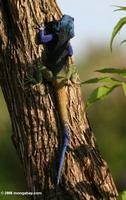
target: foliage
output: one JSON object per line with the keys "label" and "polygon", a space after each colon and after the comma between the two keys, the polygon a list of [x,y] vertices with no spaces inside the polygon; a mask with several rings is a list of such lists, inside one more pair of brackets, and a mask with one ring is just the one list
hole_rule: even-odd
{"label": "foliage", "polygon": [[126,191],[124,191],[120,193],[118,200],[126,200]]}
{"label": "foliage", "polygon": [[[99,100],[103,99],[109,94],[116,88],[120,86],[122,87],[125,96],[126,94],[126,69],[110,68],[103,68],[105,69],[98,70],[96,71],[103,74],[107,73],[111,75],[116,74],[120,76],[121,80],[120,79],[116,79],[112,77],[107,76],[105,77],[101,77],[90,79],[86,81],[81,83],[82,84],[106,83],[105,84],[105,85],[99,87],[94,90],[90,95],[87,100],[86,106],[88,107],[94,103],[95,102]],[[112,34],[110,44],[110,48],[112,52],[112,47],[113,41],[115,37],[117,34],[126,23],[126,17],[124,17],[120,19],[114,28]],[[126,11],[126,7],[122,6],[115,6],[118,8],[114,11]],[[125,42],[126,42],[126,40],[125,40],[121,42],[121,44]]]}
{"label": "foliage", "polygon": [[86,81],[81,83],[82,84],[90,84],[99,83],[103,83],[106,85],[100,86],[93,91],[90,95],[87,100],[86,105],[88,107],[94,103],[95,102],[99,100],[103,99],[109,94],[116,88],[120,86],[123,90],[125,96],[126,94],[126,69],[110,68],[103,68],[105,69],[98,70],[96,71],[103,74],[107,73],[112,75],[115,74],[116,74],[120,77],[116,78],[110,77],[109,76],[101,77],[90,79]]}
{"label": "foliage", "polygon": [[[112,50],[113,41],[115,37],[126,23],[126,17],[124,17],[120,19],[114,28],[112,34],[110,44],[111,52]],[[115,6],[118,8],[114,11],[126,11],[126,7],[122,6]],[[122,41],[121,44],[124,44],[122,43],[126,42],[126,40]]]}

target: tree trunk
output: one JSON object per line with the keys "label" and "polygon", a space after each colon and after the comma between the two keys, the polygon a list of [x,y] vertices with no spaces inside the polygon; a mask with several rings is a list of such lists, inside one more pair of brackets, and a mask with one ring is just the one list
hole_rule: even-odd
{"label": "tree trunk", "polygon": [[37,46],[36,37],[37,31],[35,27],[37,23],[59,19],[62,14],[54,0],[39,0],[35,1],[31,0],[0,0],[0,80],[1,86],[8,109],[10,115],[13,131],[12,139],[22,163],[27,182],[28,191],[37,192],[42,192],[41,196],[36,194],[32,198],[36,200],[53,199],[67,200],[68,199],[76,200],[89,199],[117,199],[117,191],[107,165],[101,156],[96,145],[94,136],[89,125],[84,108],[81,96],[80,87],[71,83],[71,86],[66,86],[67,97],[67,104],[69,119],[69,146],[66,154],[62,172],[61,182],[58,191],[56,191],[56,180],[61,146],[63,142],[63,138],[62,127],[56,101],[55,100],[55,92],[50,84],[44,83],[33,85],[26,83],[26,77],[33,72],[40,63],[45,55],[44,46]]}

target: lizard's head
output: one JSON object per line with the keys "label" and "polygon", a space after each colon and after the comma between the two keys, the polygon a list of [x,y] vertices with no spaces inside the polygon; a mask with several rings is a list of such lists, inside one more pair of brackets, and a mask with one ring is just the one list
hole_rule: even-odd
{"label": "lizard's head", "polygon": [[66,32],[69,37],[69,38],[73,38],[74,36],[74,18],[68,15],[63,15],[61,19],[59,20],[55,20],[51,22],[50,23],[51,27],[50,25],[50,32],[54,33],[55,34],[59,32]]}
{"label": "lizard's head", "polygon": [[50,22],[46,25],[47,31],[47,33],[51,33],[55,34],[61,32],[65,33],[66,32],[69,38],[69,39],[73,38],[75,34],[74,33],[74,18],[68,15],[63,15],[61,19],[59,20],[55,20]]}
{"label": "lizard's head", "polygon": [[74,33],[74,18],[68,15],[63,15],[60,21],[60,28],[65,30],[70,37],[71,38],[73,38],[75,34]]}

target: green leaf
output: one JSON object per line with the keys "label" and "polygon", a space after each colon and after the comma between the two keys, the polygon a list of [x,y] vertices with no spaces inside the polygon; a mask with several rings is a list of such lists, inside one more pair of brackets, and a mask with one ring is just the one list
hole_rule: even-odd
{"label": "green leaf", "polygon": [[81,83],[82,84],[87,84],[100,83],[104,82],[113,84],[122,82],[118,80],[110,77],[100,77],[98,78],[93,78]]}
{"label": "green leaf", "polygon": [[126,41],[126,40],[124,40],[119,44],[121,45],[125,43]]}
{"label": "green leaf", "polygon": [[115,37],[117,34],[126,23],[126,17],[123,17],[123,19],[122,17],[114,28],[112,34],[110,42],[110,48],[112,52],[112,47],[113,41]]}
{"label": "green leaf", "polygon": [[126,69],[112,68],[102,68],[104,69],[96,70],[96,72],[104,73],[117,74],[119,75],[126,76]]}
{"label": "green leaf", "polygon": [[122,88],[125,96],[126,96],[126,83],[123,82],[122,84]]}
{"label": "green leaf", "polygon": [[86,107],[88,107],[92,105],[93,103],[97,101],[105,98],[105,96],[106,96],[114,90],[114,89],[120,85],[121,84],[116,84],[112,86],[103,86],[99,87],[92,92],[88,98],[86,103]]}
{"label": "green leaf", "polygon": [[120,193],[118,200],[126,200],[126,191],[124,191]]}
{"label": "green leaf", "polygon": [[117,8],[117,9],[113,11],[126,11],[126,7],[124,6],[113,6]]}

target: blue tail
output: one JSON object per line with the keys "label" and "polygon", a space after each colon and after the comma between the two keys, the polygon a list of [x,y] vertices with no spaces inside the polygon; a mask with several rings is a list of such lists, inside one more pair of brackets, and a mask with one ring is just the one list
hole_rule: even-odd
{"label": "blue tail", "polygon": [[59,165],[57,179],[57,185],[59,185],[61,174],[62,167],[64,159],[65,153],[67,149],[68,143],[68,129],[66,125],[64,127],[64,140],[61,152],[60,160]]}

